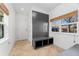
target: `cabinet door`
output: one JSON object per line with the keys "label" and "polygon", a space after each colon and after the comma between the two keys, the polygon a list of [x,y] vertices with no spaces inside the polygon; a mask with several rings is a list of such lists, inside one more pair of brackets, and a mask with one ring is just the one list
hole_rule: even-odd
{"label": "cabinet door", "polygon": [[64,49],[67,49],[71,47],[75,44],[74,41],[74,36],[69,34],[57,34],[55,35],[54,33],[54,44]]}
{"label": "cabinet door", "polygon": [[75,43],[78,44],[79,44],[79,35],[75,35]]}

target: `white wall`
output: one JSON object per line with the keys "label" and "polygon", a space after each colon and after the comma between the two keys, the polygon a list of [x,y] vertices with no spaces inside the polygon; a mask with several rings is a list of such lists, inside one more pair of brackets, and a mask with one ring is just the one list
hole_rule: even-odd
{"label": "white wall", "polygon": [[[49,27],[49,35],[50,37],[54,37],[54,44],[62,48],[67,49],[74,45],[74,44],[78,43],[78,40],[79,36],[78,35],[74,36],[74,34],[71,34],[67,33],[69,34],[58,32],[60,33],[53,33],[51,30],[51,26],[52,24],[50,22]],[[71,12],[75,10],[78,10],[78,6],[79,6],[78,4],[64,4],[66,3],[62,4],[53,9],[49,14],[51,16],[49,18],[51,19],[55,17],[60,16],[67,13]],[[76,43],[72,42],[74,41],[75,38]]]}
{"label": "white wall", "polygon": [[9,10],[10,15],[8,16],[5,15],[4,17],[5,27],[5,35],[2,42],[1,41],[0,39],[0,55],[4,56],[5,55],[9,55],[10,52],[15,42],[15,13],[13,9],[11,4],[5,4]]}
{"label": "white wall", "polygon": [[27,39],[27,33],[28,35],[27,30],[27,16],[25,15],[16,13],[16,40],[23,40]]}
{"label": "white wall", "polygon": [[27,36],[28,40],[30,40],[31,43],[32,41],[32,11],[31,9],[28,15],[27,26],[27,34],[28,32]]}

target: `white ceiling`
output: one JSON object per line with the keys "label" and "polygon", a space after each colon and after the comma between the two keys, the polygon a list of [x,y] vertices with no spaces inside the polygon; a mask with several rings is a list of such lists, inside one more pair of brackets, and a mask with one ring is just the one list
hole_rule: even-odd
{"label": "white ceiling", "polygon": [[[26,15],[28,15],[28,13],[32,7],[36,7],[41,9],[47,12],[48,13],[49,12],[54,8],[60,4],[61,3],[13,3],[13,7],[14,7],[16,13],[20,13]],[[23,12],[22,10],[21,12],[21,8],[24,8]]]}

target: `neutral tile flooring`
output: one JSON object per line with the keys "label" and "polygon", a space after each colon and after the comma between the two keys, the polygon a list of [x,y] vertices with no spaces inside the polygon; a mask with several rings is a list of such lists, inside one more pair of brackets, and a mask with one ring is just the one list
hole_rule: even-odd
{"label": "neutral tile flooring", "polygon": [[29,41],[25,40],[19,40],[21,41],[17,41],[11,51],[10,55],[13,56],[55,56],[63,51],[64,50],[54,45],[49,45],[38,49],[34,49],[31,45]]}

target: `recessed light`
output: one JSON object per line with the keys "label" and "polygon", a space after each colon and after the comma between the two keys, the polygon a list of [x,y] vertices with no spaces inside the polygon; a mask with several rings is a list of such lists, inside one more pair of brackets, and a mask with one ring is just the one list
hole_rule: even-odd
{"label": "recessed light", "polygon": [[24,8],[21,8],[21,11],[24,11]]}

